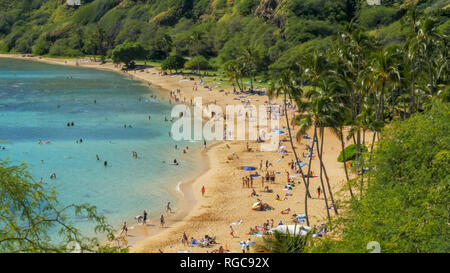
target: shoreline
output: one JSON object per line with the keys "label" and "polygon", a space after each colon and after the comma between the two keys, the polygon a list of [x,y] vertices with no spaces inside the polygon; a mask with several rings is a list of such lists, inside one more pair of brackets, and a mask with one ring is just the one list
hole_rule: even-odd
{"label": "shoreline", "polygon": [[[165,218],[167,226],[183,220],[195,206],[197,202],[192,191],[192,187],[196,180],[210,170],[210,160],[206,160],[206,163],[201,163],[202,167],[197,175],[184,181],[178,181],[174,190],[173,187],[168,188],[172,193],[178,207],[182,209],[173,213],[170,218]],[[76,67],[80,67],[103,70],[121,74],[126,76],[132,80],[138,80],[148,88],[150,92],[154,91],[159,96],[166,99],[171,98],[168,94],[170,90],[160,85],[154,84],[140,77],[134,77],[128,73],[121,72],[119,68],[101,67],[99,63],[93,63],[99,65],[99,67],[94,67],[82,65],[78,66],[69,62],[61,63],[72,59],[54,59],[37,56],[32,57],[19,55],[20,54],[0,54],[0,58],[10,58],[22,60],[33,61],[57,65],[67,65]],[[144,229],[143,223],[129,222],[127,221],[129,230],[127,239],[129,247],[140,240],[157,235],[165,230],[153,229],[152,230]],[[159,226],[159,217],[147,219],[147,227]],[[200,146],[196,152],[202,159],[209,159],[207,153]],[[129,219],[135,220],[130,215]],[[212,144],[211,147],[212,147],[217,144]],[[119,229],[116,233],[120,233]],[[164,209],[160,211],[163,213]]]}
{"label": "shoreline", "polygon": [[[188,183],[196,202],[183,218],[171,217],[166,218],[167,227],[158,229],[155,234],[147,233],[133,241],[129,252],[187,252],[210,252],[212,248],[189,247],[180,243],[181,236],[185,231],[189,239],[193,237],[199,239],[206,235],[217,237],[214,249],[222,246],[232,252],[240,252],[240,241],[249,239],[258,240],[259,238],[248,234],[249,228],[264,223],[270,219],[277,224],[280,220],[285,224],[291,224],[291,213],[304,214],[304,187],[298,174],[289,169],[288,163],[293,159],[292,148],[288,142],[282,144],[287,152],[282,154],[277,151],[261,151],[255,141],[234,140],[216,143],[210,146],[205,153],[210,167],[203,173]],[[160,76],[155,68],[147,68],[145,72],[138,71],[125,73],[110,63],[102,65],[85,60],[86,64],[81,61],[79,66],[113,71],[141,81],[167,97],[170,90],[180,90],[180,98],[184,95],[184,103],[195,97],[203,97],[203,104],[213,102],[222,108],[230,104],[243,103],[246,99],[256,106],[270,102],[281,104],[281,99],[271,100],[266,96],[251,96],[247,94],[236,95],[218,90],[209,91],[199,87],[199,91],[194,91],[193,82],[180,75]],[[340,150],[340,140],[326,127],[323,160],[326,165],[331,187],[337,201],[348,199],[348,193],[343,191],[345,175],[342,164],[336,160]],[[243,187],[241,178],[251,173],[238,170],[241,166],[253,166],[264,175],[264,169],[257,169],[264,160],[274,164],[267,170],[276,173],[276,182],[268,184],[274,192],[268,193],[262,191],[261,181],[257,179],[253,189]],[[318,177],[310,180],[312,198],[308,200],[308,210],[311,228],[326,221],[327,210],[322,196],[317,197],[316,188],[321,185]],[[35,60],[55,64],[76,65],[76,59],[54,59],[42,57],[24,57],[16,55],[0,54],[0,57]],[[256,190],[259,198],[273,207],[270,211],[255,211],[250,208],[256,199],[250,196],[251,190]],[[288,197],[283,187],[286,183],[286,172],[298,184]],[[309,144],[307,140],[294,143],[294,147],[301,158],[304,147]],[[319,174],[318,158],[313,158],[311,169],[314,173]],[[242,224],[234,225],[235,236],[231,237],[229,233],[230,224],[242,220]],[[280,121],[280,129],[285,131],[286,123],[283,117]],[[199,190],[204,184],[206,193],[203,198]],[[279,213],[286,208],[292,209],[289,214]],[[275,200],[276,195],[284,196],[284,200]],[[246,151],[246,142],[250,145],[252,151]],[[159,219],[150,219],[155,222],[159,227]],[[231,154],[240,156],[239,157],[230,159]],[[287,141],[286,133],[280,137]],[[312,128],[307,134],[313,135]],[[293,134],[297,128],[292,126]],[[349,139],[345,145],[352,144]],[[231,87],[220,87],[226,90]],[[148,229],[142,228],[145,233]],[[290,115],[293,110],[288,110]]]}

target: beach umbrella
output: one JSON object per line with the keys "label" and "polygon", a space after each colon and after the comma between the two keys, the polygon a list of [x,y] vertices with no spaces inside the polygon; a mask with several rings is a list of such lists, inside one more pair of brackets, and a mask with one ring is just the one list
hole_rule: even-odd
{"label": "beach umbrella", "polygon": [[268,231],[271,233],[276,230],[277,231],[284,234],[289,233],[291,237],[294,233],[297,234],[304,236],[306,235],[308,230],[311,229],[310,227],[297,225],[281,225],[279,226]]}
{"label": "beach umbrella", "polygon": [[251,166],[248,166],[244,168],[244,170],[249,171],[256,170],[256,168]]}

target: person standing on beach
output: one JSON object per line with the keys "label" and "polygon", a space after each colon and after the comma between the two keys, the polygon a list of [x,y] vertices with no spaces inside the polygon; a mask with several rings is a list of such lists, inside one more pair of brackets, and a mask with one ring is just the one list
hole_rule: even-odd
{"label": "person standing on beach", "polygon": [[146,224],[147,217],[147,213],[144,209],[143,216],[143,224]]}
{"label": "person standing on beach", "polygon": [[319,187],[317,188],[318,198],[320,198],[321,190],[321,188]]}
{"label": "person standing on beach", "polygon": [[236,237],[234,235],[234,231],[232,226],[230,224],[230,234],[232,237],[232,238]]}
{"label": "person standing on beach", "polygon": [[251,239],[249,238],[246,242],[245,244],[246,246],[247,253],[251,252],[250,251],[250,247]]}
{"label": "person standing on beach", "polygon": [[203,185],[202,187],[201,191],[202,195],[203,198],[205,192],[205,188]]}
{"label": "person standing on beach", "polygon": [[164,227],[165,222],[164,217],[165,216],[161,215],[160,220],[161,227]]}
{"label": "person standing on beach", "polygon": [[170,206],[170,202],[168,202],[167,207],[167,212],[173,213],[172,212],[172,210]]}
{"label": "person standing on beach", "polygon": [[121,236],[125,231],[125,236],[127,236],[127,230],[128,232],[127,224],[125,221],[122,227],[122,230],[120,234]]}

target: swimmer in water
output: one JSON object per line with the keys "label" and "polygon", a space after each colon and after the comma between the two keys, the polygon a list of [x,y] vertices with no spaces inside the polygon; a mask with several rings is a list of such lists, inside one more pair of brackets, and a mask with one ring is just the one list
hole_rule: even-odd
{"label": "swimmer in water", "polygon": [[107,167],[107,163],[108,165],[107,161],[104,161],[104,166]]}
{"label": "swimmer in water", "polygon": [[178,165],[179,164],[176,159],[174,159],[173,164]]}
{"label": "swimmer in water", "polygon": [[97,161],[100,160],[100,159],[97,153],[96,156]]}

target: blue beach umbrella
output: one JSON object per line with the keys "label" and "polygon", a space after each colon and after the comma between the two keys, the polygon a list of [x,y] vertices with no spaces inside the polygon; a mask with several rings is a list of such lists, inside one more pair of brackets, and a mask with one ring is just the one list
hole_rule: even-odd
{"label": "blue beach umbrella", "polygon": [[248,166],[243,169],[247,171],[256,170],[256,168],[251,166]]}

